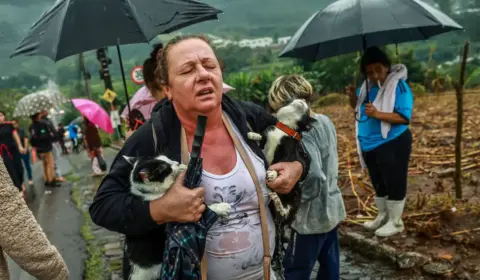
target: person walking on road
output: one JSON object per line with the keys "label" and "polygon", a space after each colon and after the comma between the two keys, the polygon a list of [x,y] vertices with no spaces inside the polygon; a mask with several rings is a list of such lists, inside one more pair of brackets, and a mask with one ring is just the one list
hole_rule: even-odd
{"label": "person walking on road", "polygon": [[19,127],[19,124],[17,119],[13,119],[15,120],[12,120],[13,127],[17,130],[19,137],[25,151],[25,154],[21,154],[21,156],[25,169],[27,173],[28,183],[29,187],[33,185],[33,180],[32,169],[30,161],[31,154],[29,150],[29,138],[25,130]]}
{"label": "person walking on road", "polygon": [[58,186],[55,176],[54,165],[53,146],[53,142],[55,135],[50,126],[42,117],[40,113],[31,116],[32,123],[29,129],[31,139],[30,140],[31,145],[35,148],[42,162],[45,184],[47,186]]}
{"label": "person walking on road", "polygon": [[21,158],[21,154],[25,154],[25,149],[24,149],[17,131],[14,127],[12,123],[6,122],[6,116],[4,112],[0,111],[0,154],[7,169],[11,179],[14,184],[20,191],[24,192],[25,188],[23,182],[24,175],[23,173],[24,167],[23,169]]}

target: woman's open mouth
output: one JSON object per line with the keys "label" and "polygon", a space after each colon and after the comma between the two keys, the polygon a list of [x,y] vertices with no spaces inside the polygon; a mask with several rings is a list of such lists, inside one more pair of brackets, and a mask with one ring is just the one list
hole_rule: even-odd
{"label": "woman's open mouth", "polygon": [[197,91],[197,96],[203,96],[208,95],[213,93],[215,91],[211,88],[207,88],[209,89],[204,89],[198,92]]}

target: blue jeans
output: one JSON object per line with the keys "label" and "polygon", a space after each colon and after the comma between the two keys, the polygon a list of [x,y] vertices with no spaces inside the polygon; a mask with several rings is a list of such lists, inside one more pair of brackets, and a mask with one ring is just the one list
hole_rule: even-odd
{"label": "blue jeans", "polygon": [[[32,171],[30,161],[30,151],[26,151],[28,152],[24,155],[25,154],[21,154],[22,160],[24,164],[27,174],[28,180],[30,180],[31,181],[33,177],[32,176]],[[23,178],[22,179],[23,181]]]}
{"label": "blue jeans", "polygon": [[339,246],[337,228],[336,228],[327,233],[321,234],[302,235],[292,230],[292,235],[288,245],[284,260],[285,280],[309,280],[314,266],[318,259],[320,266],[316,280],[340,280],[340,265]]}

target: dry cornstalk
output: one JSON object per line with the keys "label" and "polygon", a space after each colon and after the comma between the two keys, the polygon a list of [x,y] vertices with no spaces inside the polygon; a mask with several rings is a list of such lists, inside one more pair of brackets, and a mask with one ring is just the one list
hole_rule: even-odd
{"label": "dry cornstalk", "polygon": [[[450,236],[454,236],[463,234],[468,233],[480,231],[480,228],[474,228],[476,229],[465,230],[454,232],[449,234]],[[431,237],[435,238],[438,238],[442,236],[443,235],[436,235]]]}
{"label": "dry cornstalk", "polygon": [[[428,154],[416,154],[412,153],[411,156],[411,157],[430,158],[440,158],[455,157],[455,154],[436,154],[432,155]],[[480,155],[480,150],[476,150],[465,154],[461,157],[464,158],[466,158],[471,156]]]}

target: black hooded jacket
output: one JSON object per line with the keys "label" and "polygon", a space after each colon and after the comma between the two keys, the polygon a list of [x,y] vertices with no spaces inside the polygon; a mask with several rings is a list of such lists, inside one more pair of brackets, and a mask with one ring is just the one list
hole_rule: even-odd
{"label": "black hooded jacket", "polygon": [[[149,202],[141,199],[130,193],[130,187],[129,176],[133,167],[123,159],[123,155],[134,157],[156,155],[158,151],[174,161],[181,162],[181,148],[180,144],[181,126],[171,101],[164,99],[155,106],[152,113],[152,118],[156,120],[155,130],[157,137],[157,147],[154,146],[152,127],[152,120],[148,121],[143,125],[125,142],[124,146],[114,160],[110,172],[103,180],[90,207],[90,214],[94,223],[109,230],[129,235],[143,235],[162,226],[156,223],[150,215]],[[261,149],[256,142],[248,139],[247,134],[250,130],[247,125],[247,120],[253,131],[259,133],[263,132],[266,128],[276,123],[276,119],[265,111],[262,107],[250,102],[240,102],[223,94],[222,101],[222,109],[230,118],[252,150],[266,162]],[[304,156],[306,160],[302,162],[304,169],[303,179],[308,172],[308,156]]]}

